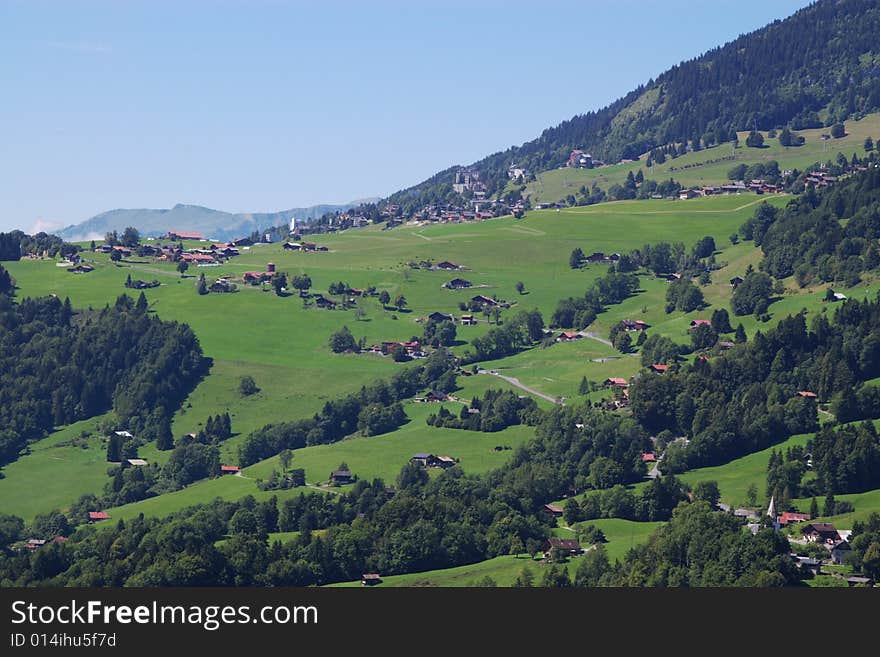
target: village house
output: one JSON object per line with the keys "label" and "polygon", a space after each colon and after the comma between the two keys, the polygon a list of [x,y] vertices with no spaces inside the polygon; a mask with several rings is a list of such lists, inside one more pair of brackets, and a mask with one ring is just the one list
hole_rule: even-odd
{"label": "village house", "polygon": [[348,470],[337,470],[330,473],[329,480],[331,484],[342,485],[348,484],[352,482],[352,473]]}
{"label": "village house", "polygon": [[362,574],[361,585],[364,586],[371,586],[379,584],[382,581],[380,575],[375,573]]}
{"label": "village house", "polygon": [[564,510],[560,507],[556,505],[550,504],[545,504],[542,508],[543,512],[556,518],[562,517]]}
{"label": "village house", "polygon": [[625,319],[621,323],[625,331],[643,331],[650,327],[646,322],[640,320],[636,320]]}
{"label": "village house", "polygon": [[499,302],[492,298],[484,295],[477,295],[471,298],[471,302],[473,305],[477,305],[495,307],[500,305]]}
{"label": "village house", "polygon": [[73,267],[67,268],[67,271],[73,273],[89,273],[94,271],[94,267],[88,264],[80,263]]}
{"label": "village house", "polygon": [[851,576],[846,578],[847,584],[851,587],[856,586],[860,586],[873,587],[876,583],[870,578],[862,576]]}
{"label": "village house", "polygon": [[781,527],[796,522],[803,522],[811,520],[811,516],[807,514],[791,512],[787,511],[778,516],[777,521]]}
{"label": "village house", "polygon": [[436,457],[432,454],[424,453],[416,453],[410,460],[411,463],[425,467],[433,467],[436,461]]}
{"label": "village house", "polygon": [[326,309],[335,309],[337,304],[334,300],[328,298],[318,293],[314,300],[316,307]]}
{"label": "village house", "polygon": [[797,392],[797,395],[801,397],[808,398],[816,398],[817,396],[815,392],[801,390]]}
{"label": "village house", "polygon": [[220,471],[221,475],[231,474],[236,475],[240,473],[240,469],[239,466],[229,465],[220,465]]}
{"label": "village house", "polygon": [[682,189],[679,193],[679,200],[686,200],[694,198],[700,196],[700,192],[696,189]]}
{"label": "village house", "polygon": [[744,282],[744,278],[740,276],[736,276],[732,278],[731,278],[729,282],[730,284],[734,289]]}
{"label": "village house", "polygon": [[661,374],[665,373],[668,369],[669,366],[666,364],[659,364],[655,363],[650,365],[648,369],[656,373]]}
{"label": "village house", "polygon": [[196,232],[170,231],[160,239],[181,240],[203,240],[204,236],[200,233]]}
{"label": "village house", "polygon": [[460,324],[469,326],[476,325],[477,322],[473,314],[463,314],[460,319]]}
{"label": "village house", "polygon": [[210,292],[221,293],[226,293],[231,292],[235,290],[235,286],[228,279],[224,278],[219,278],[211,284],[208,288]]}
{"label": "village house", "polygon": [[654,452],[646,452],[641,454],[641,458],[643,463],[652,463],[657,461],[656,456]]}
{"label": "village house", "polygon": [[32,538],[27,541],[25,545],[26,549],[31,550],[35,550],[43,546],[47,543],[47,539],[42,539]]}
{"label": "village house", "polygon": [[815,542],[832,545],[841,540],[841,538],[833,524],[827,523],[812,523],[806,525],[802,531],[804,538],[810,542]]}
{"label": "village house", "polygon": [[567,164],[568,167],[577,168],[591,168],[595,165],[591,154],[590,154],[578,149],[576,149],[571,151]]}
{"label": "village house", "polygon": [[443,285],[444,288],[456,290],[459,289],[463,289],[472,287],[472,283],[466,279],[456,278]]}
{"label": "village house", "polygon": [[436,322],[447,321],[453,322],[454,318],[451,314],[439,312],[435,311],[427,316],[427,320]]}
{"label": "village house", "polygon": [[447,456],[437,456],[437,466],[446,469],[454,466],[458,462],[453,457]]}
{"label": "village house", "polygon": [[562,551],[570,556],[576,556],[582,553],[583,549],[577,539],[564,539],[551,537],[546,540],[542,548],[542,551],[545,559],[551,559],[554,549]]}
{"label": "village house", "polygon": [[696,319],[691,321],[690,325],[690,329],[693,329],[697,327],[702,325],[711,326],[711,321],[707,319]]}
{"label": "village house", "polygon": [[148,463],[145,459],[137,458],[130,458],[126,459],[126,463],[130,466],[135,467],[142,467],[148,465]]}
{"label": "village house", "polygon": [[451,262],[447,261],[443,261],[435,265],[435,269],[442,270],[461,270],[462,268],[461,266]]}
{"label": "village house", "polygon": [[88,514],[90,524],[91,523],[109,519],[110,517],[108,513],[104,511],[90,511]]}
{"label": "village house", "polygon": [[568,342],[575,341],[583,338],[583,336],[576,332],[572,331],[563,331],[557,336],[556,340],[559,342]]}
{"label": "village house", "polygon": [[612,377],[605,380],[603,384],[606,387],[617,387],[624,388],[629,385],[627,380],[623,378]]}
{"label": "village house", "polygon": [[821,562],[817,559],[809,557],[803,557],[792,554],[792,558],[795,562],[795,564],[799,569],[810,572],[814,575],[818,575],[821,568]]}
{"label": "village house", "polygon": [[849,543],[843,539],[834,543],[830,547],[831,559],[834,564],[844,564],[852,553],[852,549]]}

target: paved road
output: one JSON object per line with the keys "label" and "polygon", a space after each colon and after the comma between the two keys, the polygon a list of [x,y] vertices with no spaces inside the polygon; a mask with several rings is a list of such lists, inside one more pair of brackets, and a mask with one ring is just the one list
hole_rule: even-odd
{"label": "paved road", "polygon": [[505,376],[493,371],[490,371],[481,369],[479,374],[490,374],[504,380],[512,385],[525,391],[533,395],[559,405],[564,405],[564,403],[556,398],[540,392],[522,384],[517,378]]}
{"label": "paved road", "polygon": [[592,339],[602,343],[610,347],[613,347],[613,344],[608,340],[599,336],[597,333],[589,331],[583,331],[579,333],[584,336]]}

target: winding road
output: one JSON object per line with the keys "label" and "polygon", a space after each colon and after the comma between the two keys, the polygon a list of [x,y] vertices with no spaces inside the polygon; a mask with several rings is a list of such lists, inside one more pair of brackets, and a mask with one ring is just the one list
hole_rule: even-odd
{"label": "winding road", "polygon": [[547,395],[527,386],[523,384],[516,378],[503,375],[493,370],[487,370],[481,369],[479,373],[482,374],[489,374],[497,377],[509,383],[514,386],[523,390],[533,395],[541,398],[555,404],[564,406],[564,402],[554,397]]}

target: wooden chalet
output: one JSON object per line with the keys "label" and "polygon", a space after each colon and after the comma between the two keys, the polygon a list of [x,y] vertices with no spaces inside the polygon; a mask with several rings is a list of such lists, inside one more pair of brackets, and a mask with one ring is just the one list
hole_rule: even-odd
{"label": "wooden chalet", "polygon": [[343,485],[351,483],[353,475],[349,470],[337,470],[330,473],[329,479],[332,484]]}
{"label": "wooden chalet", "polygon": [[562,517],[564,510],[559,506],[547,503],[542,508],[543,512],[556,518]]}
{"label": "wooden chalet", "polygon": [[554,549],[561,550],[571,556],[575,556],[581,554],[584,550],[577,539],[564,539],[551,537],[546,540],[542,548],[543,553],[545,558],[550,559]]}
{"label": "wooden chalet", "polygon": [[377,573],[362,574],[361,585],[364,586],[371,586],[379,584],[382,581],[380,575]]}

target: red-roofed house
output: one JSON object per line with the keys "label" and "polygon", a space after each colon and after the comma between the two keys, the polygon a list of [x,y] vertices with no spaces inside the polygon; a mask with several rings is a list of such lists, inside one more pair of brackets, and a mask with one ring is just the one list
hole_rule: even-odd
{"label": "red-roofed house", "polygon": [[651,452],[646,452],[648,453],[642,453],[642,461],[645,462],[654,462],[656,461],[656,457],[655,453]]}
{"label": "red-roofed house", "polygon": [[690,324],[690,328],[692,329],[698,326],[703,325],[711,326],[711,321],[706,319],[695,319]]}
{"label": "red-roofed house", "polygon": [[179,238],[177,239],[200,240],[205,238],[201,233],[193,232],[169,231],[165,237],[165,238],[170,239]]}
{"label": "red-roofed house", "polygon": [[92,522],[109,519],[110,517],[108,513],[103,511],[89,511],[89,521]]}
{"label": "red-roofed house", "polygon": [[802,522],[811,520],[811,516],[808,514],[789,512],[784,512],[778,517],[778,521],[781,526],[784,526],[793,522]]}
{"label": "red-roofed house", "polygon": [[797,395],[802,397],[809,398],[815,398],[817,397],[816,393],[809,391],[798,391]]}
{"label": "red-roofed house", "polygon": [[186,262],[205,263],[211,263],[215,262],[215,258],[210,255],[198,253],[185,253],[181,255],[181,259]]}
{"label": "red-roofed house", "polygon": [[661,374],[666,372],[669,366],[666,364],[656,364],[656,363],[649,366],[649,369],[657,373]]}
{"label": "red-roofed house", "polygon": [[236,474],[240,472],[240,468],[238,466],[228,465],[221,465],[221,474]]}
{"label": "red-roofed house", "polygon": [[603,384],[607,387],[628,387],[628,381],[623,378],[613,377],[605,380]]}

